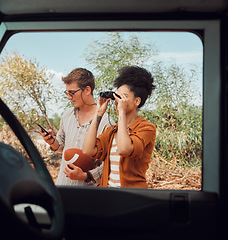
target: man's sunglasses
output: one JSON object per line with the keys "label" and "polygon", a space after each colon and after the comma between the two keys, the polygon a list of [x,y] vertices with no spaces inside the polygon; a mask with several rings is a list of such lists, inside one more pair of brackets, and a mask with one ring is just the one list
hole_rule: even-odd
{"label": "man's sunglasses", "polygon": [[69,91],[65,90],[64,93],[68,96],[72,97],[73,98],[75,93],[79,91],[80,90],[82,89],[80,88],[75,91]]}

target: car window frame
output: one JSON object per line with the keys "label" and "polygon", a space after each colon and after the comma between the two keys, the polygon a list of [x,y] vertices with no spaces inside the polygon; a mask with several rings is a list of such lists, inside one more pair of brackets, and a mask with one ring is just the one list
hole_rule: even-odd
{"label": "car window frame", "polygon": [[220,129],[220,90],[221,86],[220,75],[220,20],[184,20],[180,21],[174,20],[167,21],[155,20],[157,21],[151,20],[139,21],[135,20],[131,21],[120,21],[116,20],[114,21],[46,21],[6,22],[2,22],[0,26],[1,33],[0,36],[1,43],[0,50],[2,50],[8,38],[13,34],[17,32],[56,31],[138,31],[184,31],[197,33],[202,32],[201,36],[203,39],[203,49],[204,53],[203,60],[203,141],[202,184],[202,191],[206,191],[219,193],[219,160],[220,156],[219,152],[220,148],[220,139],[219,135]]}

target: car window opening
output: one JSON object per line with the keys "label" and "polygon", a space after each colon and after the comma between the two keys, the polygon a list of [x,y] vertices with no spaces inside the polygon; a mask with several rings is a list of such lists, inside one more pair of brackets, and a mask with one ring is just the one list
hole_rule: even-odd
{"label": "car window opening", "polygon": [[[78,161],[79,167],[83,169],[78,186],[99,185],[100,179],[97,175],[102,173],[102,163],[100,159],[92,160],[84,156],[81,151],[88,126],[91,122],[91,116],[81,115],[78,110],[82,105],[95,110],[100,93],[106,91],[112,91],[129,99],[132,91],[127,92],[123,89],[113,86],[113,83],[118,76],[118,69],[122,66],[137,66],[146,70],[151,73],[154,81],[155,88],[143,107],[139,109],[138,114],[141,118],[145,119],[156,127],[156,140],[151,159],[147,166],[143,168],[142,179],[144,176],[149,189],[160,189],[201,190],[202,174],[202,113],[202,97],[203,47],[200,38],[192,32],[101,32],[70,32],[22,33],[13,35],[8,41],[0,57],[1,83],[0,97],[4,100],[16,115],[31,137],[42,156],[53,179],[59,185],[74,185],[73,174],[74,167],[66,163],[62,164],[66,150],[76,148],[77,150],[69,153],[70,164]],[[109,102],[104,120],[100,124],[99,135],[103,129],[118,122],[116,99]],[[25,152],[2,119],[0,119],[0,140],[11,145],[25,155]],[[86,85],[81,82],[74,84],[69,79],[79,74],[91,74],[95,76],[95,89],[91,80],[86,79]],[[112,169],[114,173],[112,180],[115,186],[115,180],[120,187],[121,174],[118,162],[115,170],[115,162],[113,162]],[[53,136],[45,142],[41,134],[42,130],[33,122],[37,122]],[[62,136],[69,133],[73,135],[64,139],[64,141],[75,141],[76,147],[71,146],[71,142],[65,150],[63,141],[61,142]],[[75,75],[69,75],[76,68],[85,69],[90,71],[81,70]],[[64,132],[60,124],[68,124],[68,133]],[[70,130],[71,122],[78,120],[74,130]],[[80,165],[79,161],[85,161],[92,162],[86,166]],[[61,172],[63,180],[56,180]],[[95,167],[101,169],[97,172],[93,172]],[[90,90],[92,98],[87,95]],[[70,167],[66,170],[65,165]]]}

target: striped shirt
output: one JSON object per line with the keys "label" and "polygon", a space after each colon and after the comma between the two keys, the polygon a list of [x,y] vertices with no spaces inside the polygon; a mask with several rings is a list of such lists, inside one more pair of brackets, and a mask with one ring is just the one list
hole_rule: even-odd
{"label": "striped shirt", "polygon": [[[90,125],[92,121],[92,118],[87,122],[80,126],[78,118],[78,110],[75,111],[73,107],[66,110],[62,116],[60,124],[60,128],[56,136],[59,143],[59,149],[56,150],[61,153],[70,148],[75,148],[82,149],[83,143],[87,132]],[[58,185],[70,185],[83,186],[88,184],[81,181],[76,180],[72,180],[66,177],[63,171],[65,169],[65,165],[64,154],[62,154],[62,159],[59,174],[55,184]],[[115,123],[107,113],[105,113],[102,118],[97,132],[97,136],[101,134],[106,128],[110,126],[110,122],[113,126]],[[101,176],[103,168],[103,163],[100,166],[90,171],[90,172],[97,183],[99,183]]]}
{"label": "striped shirt", "polygon": [[114,137],[110,153],[110,172],[108,184],[111,187],[121,187],[120,182],[119,164],[120,160],[120,155],[118,153],[117,143],[116,142]]}

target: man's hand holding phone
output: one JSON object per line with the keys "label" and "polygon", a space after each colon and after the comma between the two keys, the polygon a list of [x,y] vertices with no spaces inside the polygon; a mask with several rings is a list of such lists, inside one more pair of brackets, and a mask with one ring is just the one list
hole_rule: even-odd
{"label": "man's hand holding phone", "polygon": [[54,134],[53,136],[53,131],[50,129],[46,131],[48,132],[44,132],[41,128],[40,131],[40,132],[42,136],[45,141],[46,142],[50,145],[52,145],[54,143],[55,139]]}
{"label": "man's hand holding phone", "polygon": [[[54,135],[53,131],[51,129],[47,130],[37,123],[35,122],[36,125],[40,128],[40,132],[45,142],[49,144],[49,145],[53,145],[53,149],[57,149],[59,144],[58,143],[55,136]],[[57,146],[54,146],[55,145]]]}

